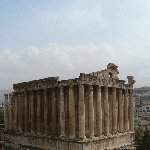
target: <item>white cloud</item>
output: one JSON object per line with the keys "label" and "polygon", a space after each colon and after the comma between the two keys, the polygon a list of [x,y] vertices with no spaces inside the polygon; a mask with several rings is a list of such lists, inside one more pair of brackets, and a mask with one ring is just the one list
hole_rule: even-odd
{"label": "white cloud", "polygon": [[141,85],[148,84],[148,81],[144,79],[148,79],[147,75],[150,74],[150,70],[149,70],[148,66],[150,66],[150,62],[149,61],[150,55],[145,55],[144,51],[132,49],[128,43],[125,47],[125,44],[121,43],[117,45],[113,45],[106,43],[97,44],[90,42],[91,43],[82,44],[78,45],[50,43],[47,48],[29,47],[28,49],[20,51],[18,53],[11,50],[5,50],[0,57],[0,68],[1,72],[0,77],[1,88],[10,88],[14,82],[15,83],[36,79],[43,78],[51,76],[60,76],[61,79],[64,79],[78,77],[79,73],[83,72],[87,73],[107,68],[105,67],[109,62],[113,62],[117,64],[119,68],[121,74],[121,78],[126,79],[126,75],[135,75],[135,79],[138,80],[137,85]]}

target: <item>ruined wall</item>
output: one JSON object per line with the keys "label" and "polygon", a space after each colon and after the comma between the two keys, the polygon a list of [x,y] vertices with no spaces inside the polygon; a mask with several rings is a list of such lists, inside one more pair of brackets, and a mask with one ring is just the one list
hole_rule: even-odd
{"label": "ruined wall", "polygon": [[101,139],[107,139],[107,137],[117,135],[118,133],[122,134],[127,133],[133,133],[134,131],[133,99],[132,96],[134,80],[132,76],[128,76],[128,82],[126,85],[124,80],[119,80],[118,76],[119,72],[116,65],[112,64],[108,64],[107,69],[105,70],[95,72],[88,74],[81,73],[79,77],[80,78],[59,81],[58,77],[53,77],[16,84],[14,84],[14,92],[8,95],[5,95],[5,131],[14,134],[36,136],[52,137],[70,141],[77,141],[79,142],[88,141],[92,142],[94,138]]}

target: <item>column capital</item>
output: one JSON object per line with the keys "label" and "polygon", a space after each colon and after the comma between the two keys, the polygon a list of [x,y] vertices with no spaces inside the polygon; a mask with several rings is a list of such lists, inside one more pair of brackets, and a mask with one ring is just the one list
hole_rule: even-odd
{"label": "column capital", "polygon": [[18,95],[18,92],[14,92],[13,95],[16,96]]}
{"label": "column capital", "polygon": [[81,90],[83,88],[84,90],[84,85],[83,84],[79,84],[78,86]]}
{"label": "column capital", "polygon": [[22,98],[24,96],[24,92],[21,92],[20,95]]}
{"label": "column capital", "polygon": [[129,89],[130,94],[133,94],[133,89]]}
{"label": "column capital", "polygon": [[9,93],[9,97],[13,96],[12,95],[12,93]]}
{"label": "column capital", "polygon": [[91,91],[93,91],[93,86],[90,84],[88,84],[88,89]]}
{"label": "column capital", "polygon": [[[36,91],[37,93],[41,93],[42,90],[41,89],[37,89]],[[28,91],[27,92],[28,94]]]}
{"label": "column capital", "polygon": [[21,93],[19,91],[17,94],[17,97],[21,97]]}
{"label": "column capital", "polygon": [[121,94],[122,92],[122,88],[120,88],[118,89]]}
{"label": "column capital", "polygon": [[46,88],[43,90],[45,95],[46,94],[48,93],[48,89]]}
{"label": "column capital", "polygon": [[100,85],[96,85],[96,92],[100,91],[101,93],[101,86]]}
{"label": "column capital", "polygon": [[128,93],[128,88],[125,88],[125,93]]}
{"label": "column capital", "polygon": [[116,92],[116,87],[112,87],[112,92]]}
{"label": "column capital", "polygon": [[108,92],[108,86],[104,86],[105,92]]}
{"label": "column capital", "polygon": [[4,94],[5,98],[8,98],[8,94]]}
{"label": "column capital", "polygon": [[59,85],[59,89],[61,90],[65,87],[63,85]]}
{"label": "column capital", "polygon": [[73,88],[75,86],[71,84],[70,86],[69,84],[69,88]]}
{"label": "column capital", "polygon": [[32,89],[30,92],[30,96],[34,97],[32,96],[34,96],[34,91]]}

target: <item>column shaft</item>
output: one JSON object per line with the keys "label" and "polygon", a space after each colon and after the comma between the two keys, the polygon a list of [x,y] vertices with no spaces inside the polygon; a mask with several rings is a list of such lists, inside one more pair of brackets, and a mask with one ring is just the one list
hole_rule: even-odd
{"label": "column shaft", "polygon": [[84,85],[79,85],[79,108],[78,112],[79,116],[79,138],[84,139],[85,137],[85,110],[84,95]]}
{"label": "column shaft", "polygon": [[13,115],[12,102],[12,94],[9,94],[9,130],[12,130],[13,128],[13,118],[12,120]]}
{"label": "column shaft", "polygon": [[42,130],[42,126],[41,113],[42,113],[41,110],[41,91],[39,90],[37,90],[37,113],[36,111],[37,115],[36,122],[36,127],[37,131],[36,129],[38,135],[40,135]]}
{"label": "column shaft", "polygon": [[14,115],[15,110],[14,112],[15,107],[14,98],[14,93],[12,93],[12,131],[15,131],[14,125],[15,113]]}
{"label": "column shaft", "polygon": [[48,135],[48,92],[46,88],[44,91],[44,123],[45,135]]}
{"label": "column shaft", "polygon": [[16,132],[18,129],[18,114],[17,116],[18,112],[18,107],[17,103],[18,103],[17,93],[14,93],[14,118],[13,127]]}
{"label": "column shaft", "polygon": [[31,121],[31,133],[34,134],[35,132],[35,113],[34,100],[34,91],[31,91],[30,94],[30,103],[31,109],[30,111],[31,115],[31,119],[30,117]]}
{"label": "column shaft", "polygon": [[60,124],[61,136],[65,136],[65,113],[64,100],[64,93],[63,86],[60,86]]}
{"label": "column shaft", "polygon": [[128,89],[125,89],[124,100],[124,130],[127,131],[129,130],[129,124],[128,111]]}
{"label": "column shaft", "polygon": [[93,98],[93,89],[92,85],[89,85],[88,89],[89,97],[89,136],[92,138],[94,135],[94,111]]}
{"label": "column shaft", "polygon": [[119,125],[119,132],[123,132],[123,100],[122,89],[119,89],[119,115],[118,113],[119,117],[118,115],[119,119],[119,123],[118,121]]}
{"label": "column shaft", "polygon": [[96,120],[98,121],[96,121],[97,123],[97,134],[98,136],[102,134],[102,112],[101,99],[101,88],[99,85],[96,90],[96,94],[97,106],[97,110],[96,108],[97,112],[97,116],[96,114],[97,118]]}
{"label": "column shaft", "polygon": [[25,122],[24,124],[24,117],[25,119],[24,114],[25,104],[24,97],[24,93],[21,93],[21,131],[24,132],[24,126]]}
{"label": "column shaft", "polygon": [[24,112],[24,119],[25,131],[26,133],[29,132],[29,107],[28,94],[26,90],[24,93],[24,105],[25,103],[24,109],[25,107]]}
{"label": "column shaft", "polygon": [[56,133],[56,128],[57,130],[56,125],[56,95],[55,90],[56,89],[52,88],[52,96],[51,94],[52,98],[52,124],[51,128],[52,126],[52,132],[54,136]]}
{"label": "column shaft", "polygon": [[75,138],[75,105],[74,92],[73,88],[75,88],[73,86],[69,86],[69,137],[71,138]]}
{"label": "column shaft", "polygon": [[3,95],[5,96],[5,100],[4,109],[4,120],[5,126],[5,130],[8,130],[9,128],[9,118],[8,105],[8,94]]}
{"label": "column shaft", "polygon": [[17,102],[18,108],[18,113],[17,111],[18,115],[18,128],[19,132],[22,132],[22,110],[23,112],[22,108],[21,104],[22,106],[22,97],[21,93],[18,93],[17,98],[18,96],[18,102],[17,100],[18,104]]}
{"label": "column shaft", "polygon": [[116,94],[116,89],[114,86],[112,89],[112,131],[114,135],[117,131],[117,107]]}
{"label": "column shaft", "polygon": [[133,97],[133,90],[130,90],[129,95],[129,129],[130,131],[134,131],[134,110]]}
{"label": "column shaft", "polygon": [[109,134],[109,109],[108,96],[108,88],[109,87],[105,86],[105,91],[104,96],[105,94],[104,99],[104,134],[107,135]]}

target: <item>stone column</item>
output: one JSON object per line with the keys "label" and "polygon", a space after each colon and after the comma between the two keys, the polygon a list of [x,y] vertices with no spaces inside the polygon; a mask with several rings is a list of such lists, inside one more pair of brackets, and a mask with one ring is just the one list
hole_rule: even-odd
{"label": "stone column", "polygon": [[97,86],[96,91],[96,95],[97,107],[96,105],[97,109],[96,108],[97,112],[97,116],[96,114],[97,118],[96,120],[98,121],[96,121],[97,123],[97,136],[103,135],[102,134],[102,113],[101,98],[101,87],[99,86]]}
{"label": "stone column", "polygon": [[85,110],[84,95],[84,85],[80,84],[79,87],[79,111],[78,109],[79,113],[78,111],[79,117],[79,137],[80,139],[84,139],[85,137]]}
{"label": "stone column", "polygon": [[22,91],[21,96],[21,102],[20,100],[21,105],[20,103],[21,109],[20,107],[21,111],[21,115],[20,113],[21,116],[20,120],[21,118],[21,132],[24,132],[24,111],[25,107],[24,98],[24,93]]}
{"label": "stone column", "polygon": [[22,132],[22,111],[23,111],[21,106],[22,104],[21,99],[22,97],[20,91],[17,95],[18,101],[17,99],[18,110],[17,115],[18,113],[18,128],[19,132]]}
{"label": "stone column", "polygon": [[48,93],[47,89],[44,89],[44,127],[45,135],[48,135]]}
{"label": "stone column", "polygon": [[125,89],[124,100],[124,130],[127,131],[129,130],[129,124],[128,111],[128,89]]}
{"label": "stone column", "polygon": [[106,85],[104,88],[105,93],[104,91],[104,134],[107,135],[109,134],[109,109],[108,96],[108,88]]}
{"label": "stone column", "polygon": [[75,104],[74,93],[74,89],[72,88],[75,88],[71,85],[70,87],[69,85],[69,137],[73,139],[74,137],[75,139]]}
{"label": "stone column", "polygon": [[119,116],[118,120],[119,128],[119,132],[123,132],[123,111],[124,113],[123,108],[123,99],[122,90],[120,87],[119,92],[119,112],[118,116],[119,114],[118,118]]}
{"label": "stone column", "polygon": [[51,124],[52,130],[52,134],[55,135],[56,133],[56,128],[57,130],[56,125],[56,115],[57,117],[56,110],[56,95],[55,90],[56,89],[52,88],[51,99],[52,97],[52,116],[51,114],[52,118],[51,120],[52,122],[52,126]]}
{"label": "stone column", "polygon": [[27,91],[24,91],[24,101],[25,107],[24,105],[25,110],[24,111],[24,121],[25,129],[25,133],[28,133],[29,131],[29,106],[28,93]]}
{"label": "stone column", "polygon": [[34,134],[35,134],[35,113],[34,100],[34,91],[31,91],[30,94],[30,102],[31,110],[30,109],[31,116],[30,120],[31,119],[30,123],[31,121],[31,133]]}
{"label": "stone column", "polygon": [[42,126],[41,115],[41,91],[39,90],[37,90],[37,110],[36,114],[37,112],[36,125],[36,130],[38,135],[40,135],[42,130]]}
{"label": "stone column", "polygon": [[134,90],[130,89],[129,96],[129,129],[130,131],[134,131],[134,110],[133,97],[133,91]]}
{"label": "stone column", "polygon": [[5,126],[5,130],[8,130],[9,128],[9,118],[8,105],[8,94],[3,95],[5,96],[4,110],[4,120]]}
{"label": "stone column", "polygon": [[63,86],[60,86],[60,125],[61,135],[59,136],[65,137],[66,136],[65,131],[65,113],[64,100],[64,93]]}
{"label": "stone column", "polygon": [[15,130],[14,125],[15,113],[14,115],[15,110],[14,112],[15,107],[14,98],[14,92],[12,92],[12,131],[14,131]]}
{"label": "stone column", "polygon": [[18,129],[18,114],[17,116],[18,112],[17,114],[18,110],[18,108],[17,101],[18,103],[17,93],[14,93],[14,118],[13,127],[16,132]]}
{"label": "stone column", "polygon": [[117,104],[116,93],[116,89],[114,86],[112,89],[112,132],[114,135],[117,131]]}
{"label": "stone column", "polygon": [[94,135],[94,112],[93,97],[93,89],[92,85],[90,85],[88,86],[89,100],[89,136],[91,139]]}
{"label": "stone column", "polygon": [[13,119],[12,116],[13,118],[13,114],[12,103],[13,103],[12,100],[12,94],[10,92],[9,97],[9,130],[12,130],[13,128]]}

